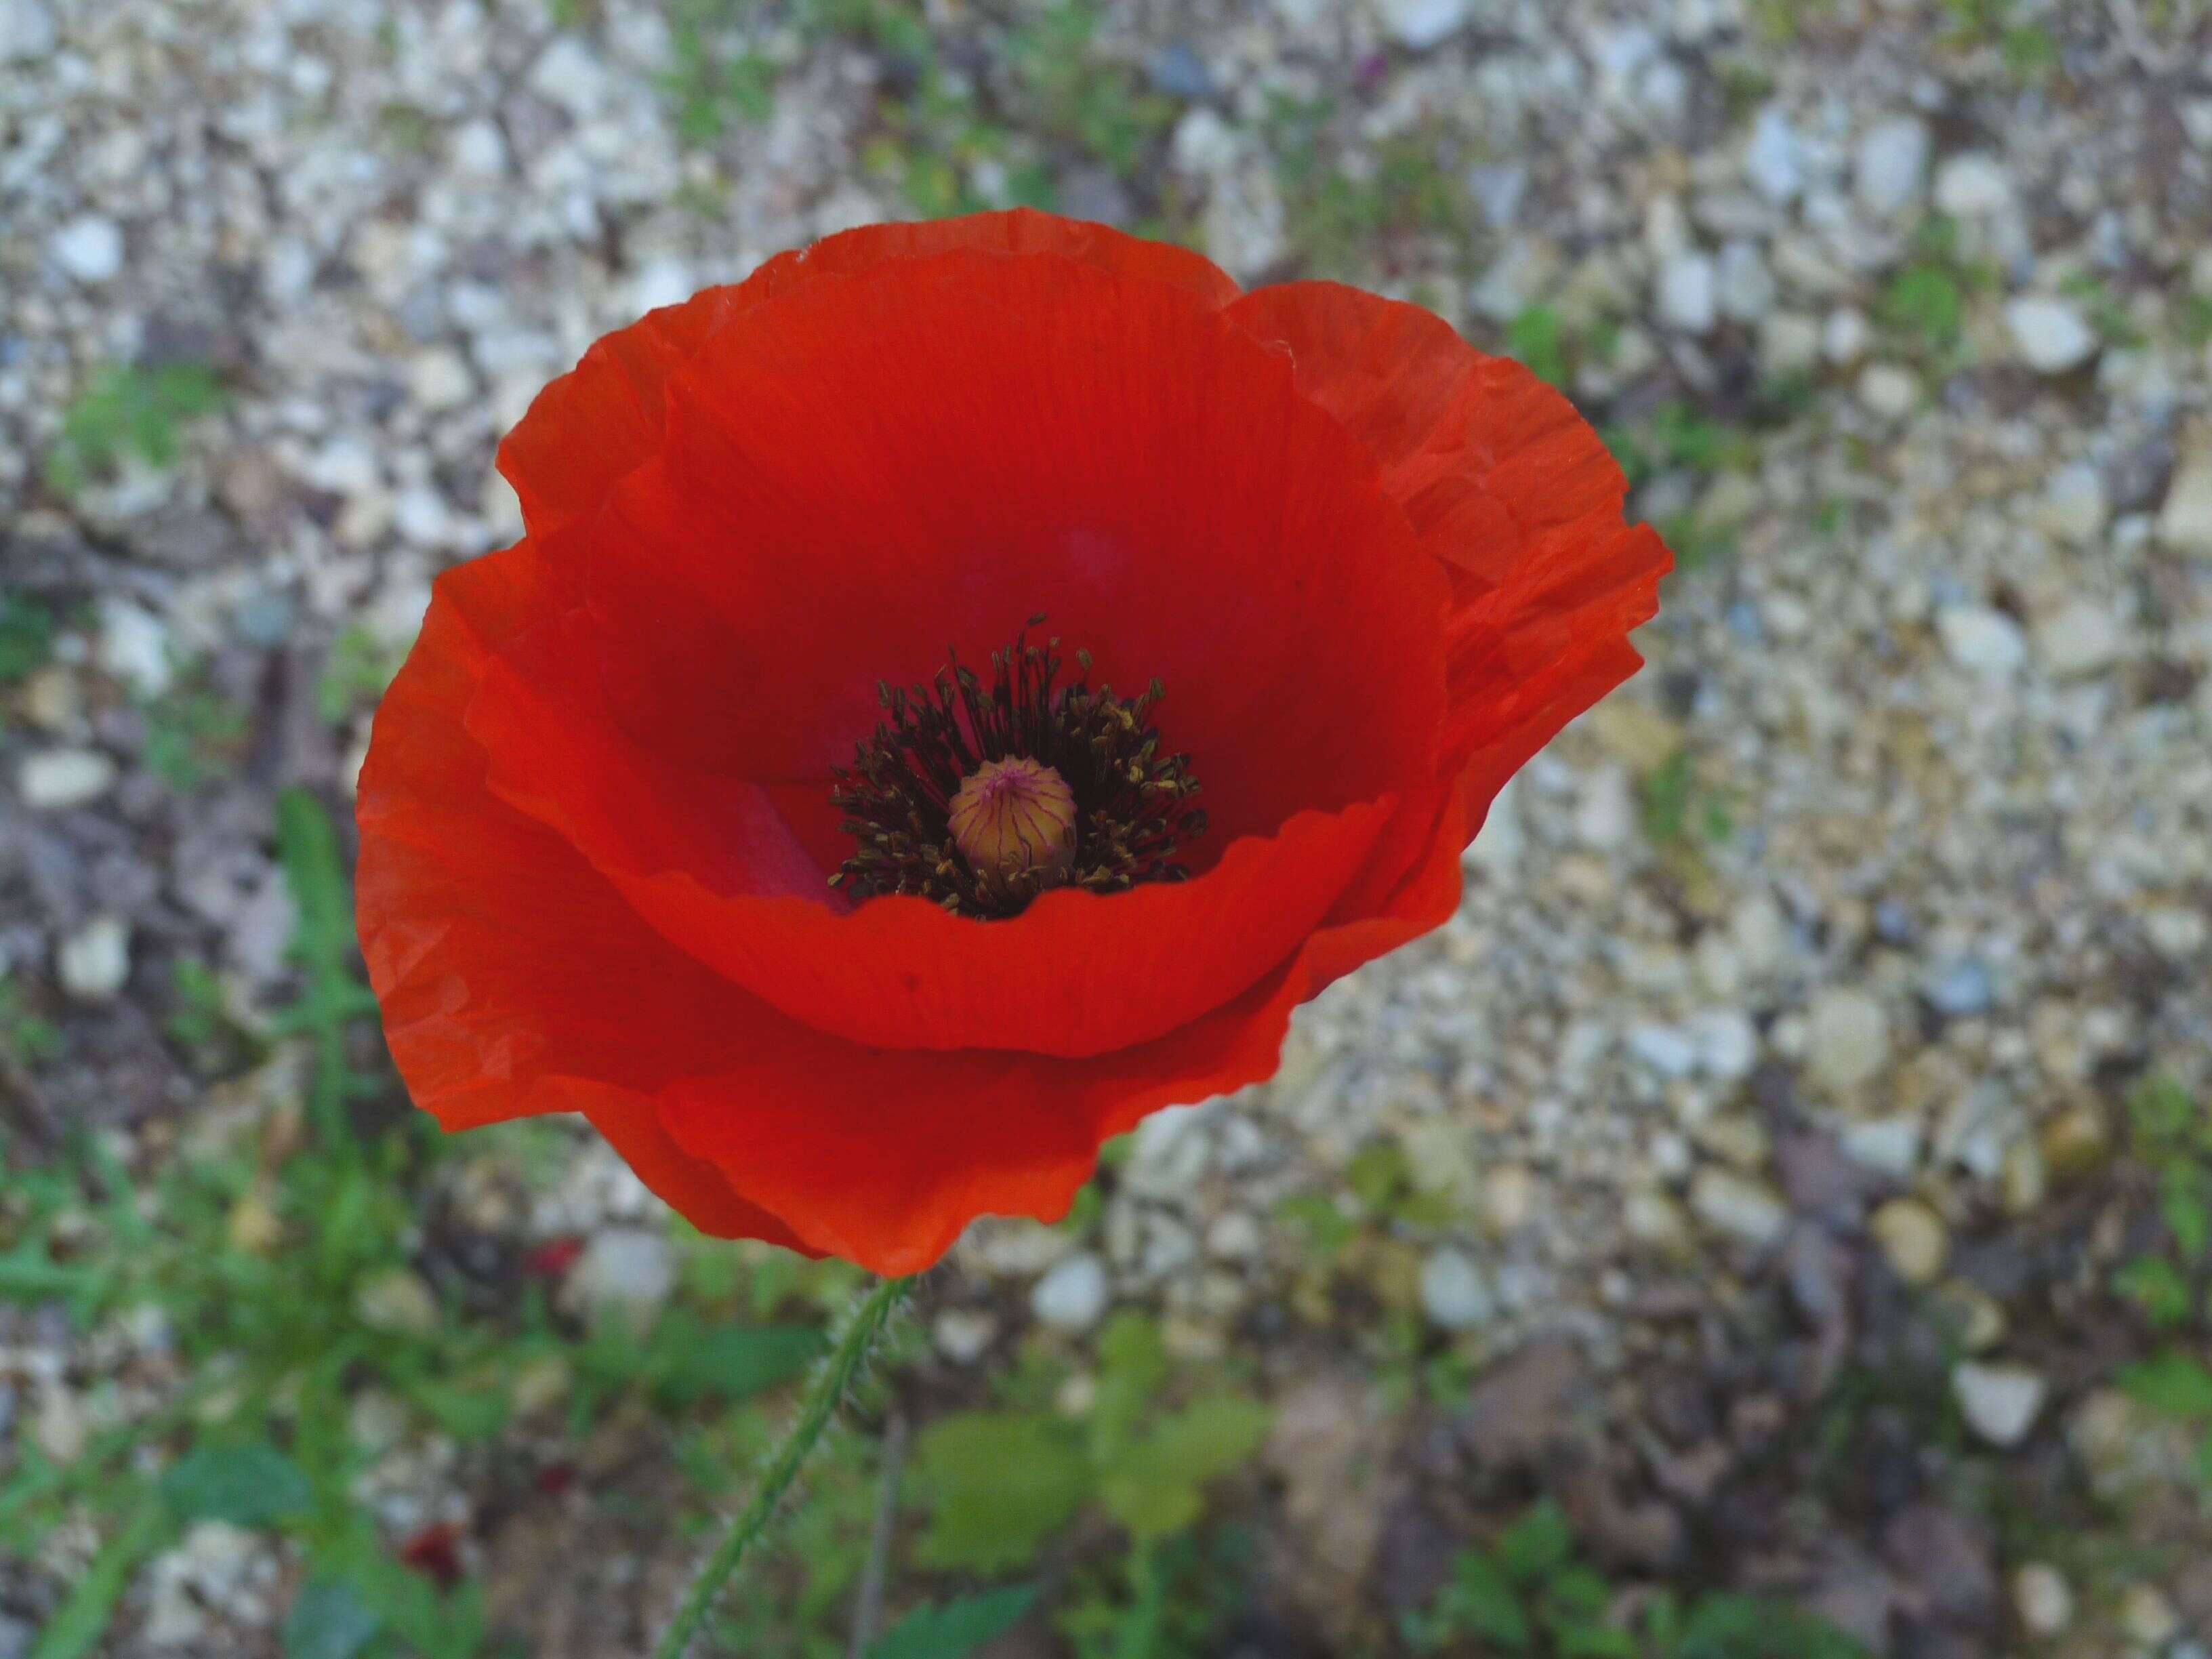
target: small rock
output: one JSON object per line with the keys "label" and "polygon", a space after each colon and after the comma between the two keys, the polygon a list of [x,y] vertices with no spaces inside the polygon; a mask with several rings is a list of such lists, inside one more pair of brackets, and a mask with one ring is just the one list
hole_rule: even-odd
{"label": "small rock", "polygon": [[1170,97],[1190,100],[1209,97],[1213,90],[1213,78],[1204,60],[1186,43],[1173,40],[1154,52],[1147,60],[1146,74],[1154,89]]}
{"label": "small rock", "polygon": [[617,1227],[595,1231],[573,1264],[562,1287],[562,1299],[591,1324],[611,1319],[641,1333],[650,1327],[674,1290],[678,1265],[672,1245],[660,1231],[649,1227]]}
{"label": "small rock", "polygon": [[1687,1035],[1674,1028],[1662,1025],[1643,1025],[1630,1030],[1626,1043],[1632,1056],[1663,1079],[1677,1079],[1689,1076],[1697,1065],[1697,1047]]}
{"label": "small rock", "polygon": [[1822,353],[1831,363],[1840,368],[1851,366],[1863,357],[1872,341],[1872,327],[1864,313],[1854,307],[1844,307],[1830,312],[1822,327]]}
{"label": "small rock", "polygon": [[[58,32],[52,13],[44,0],[0,0],[0,62],[24,62],[43,58],[53,51],[58,41]],[[5,1659],[5,1644],[0,1644],[0,1659]]]}
{"label": "small rock", "polygon": [[2077,1177],[2100,1167],[2111,1155],[2111,1134],[2103,1112],[2093,1104],[2079,1103],[2065,1110],[2045,1125],[2039,1138],[2044,1164],[2051,1175],[2062,1181]]}
{"label": "small rock", "polygon": [[2029,367],[2045,374],[2062,374],[2086,362],[2098,349],[2098,337],[2072,302],[2048,296],[2027,295],[2012,300],[2005,307],[2006,321],[2018,350]]}
{"label": "small rock", "polygon": [[1096,1254],[1078,1251],[1060,1260],[1036,1282],[1031,1295],[1032,1313],[1041,1322],[1066,1333],[1079,1334],[1091,1328],[1104,1313],[1109,1295],[1105,1264]]}
{"label": "small rock", "polygon": [[1949,1018],[1975,1018],[1988,1012],[1994,1000],[1994,984],[1989,968],[1977,957],[1965,957],[1940,968],[1923,982],[1923,993],[1931,1007]]}
{"label": "small rock", "polygon": [[1988,606],[1967,605],[1948,605],[1937,613],[1936,628],[1949,656],[1962,669],[1986,678],[2001,679],[2016,672],[2027,659],[2027,641],[2018,625],[2003,613]]}
{"label": "small rock", "polygon": [[113,279],[122,270],[125,250],[122,230],[110,219],[88,214],[72,220],[56,231],[49,243],[49,251],[56,264],[77,281],[89,284],[104,283]]}
{"label": "small rock", "polygon": [[2146,909],[2140,917],[2145,935],[2155,950],[2167,960],[2180,963],[2196,956],[2212,942],[2212,922],[2200,911],[2179,906],[2166,905]]}
{"label": "small rock", "polygon": [[168,630],[161,619],[145,608],[125,599],[110,597],[100,601],[98,659],[100,667],[143,698],[156,698],[165,694],[174,679],[175,667]]}
{"label": "small rock", "polygon": [[2035,644],[2051,673],[2061,679],[2088,678],[2112,666],[2122,656],[2126,641],[2124,629],[2108,608],[2085,599],[2077,599],[2037,623],[2034,633]]}
{"label": "small rock", "polygon": [[1656,307],[1662,320],[1671,327],[1695,335],[1711,331],[1718,319],[1718,276],[1713,260],[1704,253],[1692,252],[1680,254],[1667,262],[1659,273]]}
{"label": "small rock", "polygon": [[1745,175],[1755,191],[1778,206],[1795,198],[1804,189],[1803,145],[1779,105],[1769,104],[1760,110],[1753,124],[1744,161]]}
{"label": "small rock", "polygon": [[36,811],[65,811],[85,805],[106,793],[113,786],[118,772],[115,763],[107,755],[94,750],[56,750],[26,757],[18,769],[17,787],[24,805]]}
{"label": "small rock", "polygon": [[1935,189],[1936,204],[1942,213],[1962,218],[1992,216],[2005,210],[2013,202],[2013,187],[2009,175],[1997,158],[1984,153],[1966,153],[1948,158],[1937,170]]}
{"label": "small rock", "polygon": [[2180,1633],[2181,1620],[2171,1600],[2156,1585],[2140,1581],[2129,1584],[2121,1593],[2118,1609],[2119,1624],[2124,1632],[2134,1641],[2151,1648],[2161,1648]]}
{"label": "small rock", "polygon": [[2095,465],[2078,461],[2063,467],[2051,476],[2036,510],[2036,520],[2046,532],[2063,541],[2080,546],[2093,544],[2102,535],[2110,519],[2110,504],[2103,477]]}
{"label": "small rock", "polygon": [[2176,552],[2212,556],[2212,453],[2196,457],[2175,473],[2155,524],[2160,544]]}
{"label": "small rock", "polygon": [[1820,360],[1821,342],[1820,324],[1813,318],[1802,313],[1786,311],[1768,314],[1761,323],[1759,337],[1759,350],[1762,366],[1768,374],[1778,378],[1810,373]]}
{"label": "small rock", "polygon": [[568,1399],[574,1386],[574,1370],[566,1358],[559,1353],[548,1353],[525,1363],[516,1370],[509,1384],[509,1397],[517,1415],[526,1420],[550,1412]]}
{"label": "small rock", "polygon": [[1909,1177],[1917,1164],[1924,1133],[1918,1119],[1910,1116],[1893,1116],[1850,1121],[1838,1130],[1838,1144],[1849,1158],[1867,1168],[1899,1181]]}
{"label": "small rock", "polygon": [[1917,375],[1900,364],[1879,362],[1867,364],[1856,384],[1858,398],[1870,412],[1886,420],[1899,421],[1911,413],[1920,399],[1920,386]]}
{"label": "small rock", "polygon": [[2075,1613],[2073,1594],[2066,1578],[2054,1565],[2039,1562],[2023,1565],[2014,1576],[2013,1602],[2024,1629],[2031,1635],[2046,1638],[2063,1633],[2071,1623]]}
{"label": "small rock", "polygon": [[361,1284],[353,1302],[356,1316],[368,1328],[396,1334],[427,1336],[435,1332],[440,1322],[440,1311],[433,1292],[419,1274],[405,1267],[393,1267]]}
{"label": "small rock", "polygon": [[608,77],[596,54],[574,35],[565,33],[556,36],[542,54],[530,76],[530,88],[549,100],[579,116],[591,113],[606,99]]}
{"label": "small rock", "polygon": [[99,915],[59,942],[56,955],[57,975],[63,989],[70,996],[87,1001],[102,1001],[112,998],[124,988],[130,973],[130,927],[119,915]]}
{"label": "small rock", "polygon": [[1422,1307],[1432,1324],[1450,1332],[1474,1328],[1490,1322],[1496,1311],[1496,1298],[1487,1276],[1465,1252],[1448,1247],[1434,1251],[1423,1265],[1419,1280]]}
{"label": "small rock", "polygon": [[1928,127],[1917,118],[1899,117],[1881,122],[1862,137],[1855,155],[1854,187],[1860,202],[1878,216],[1894,216],[1915,201],[1923,189],[1929,158],[1930,141]]}
{"label": "small rock", "polygon": [[1996,1447],[2008,1448],[2019,1444],[2027,1435],[2046,1397],[2049,1384],[2039,1373],[2021,1365],[1965,1362],[1953,1368],[1952,1386],[1967,1425],[1978,1436]]}
{"label": "small rock", "polygon": [[1692,1183],[1689,1197],[1690,1209],[1711,1229],[1756,1248],[1766,1248],[1778,1240],[1788,1226],[1789,1210],[1777,1194],[1761,1181],[1717,1169],[1701,1169]]}
{"label": "small rock", "polygon": [[1777,284],[1756,244],[1744,239],[1729,241],[1722,251],[1717,269],[1717,300],[1721,314],[1741,322],[1755,325],[1767,314],[1776,296]]}
{"label": "small rock", "polygon": [[27,1659],[37,1632],[29,1624],[11,1615],[0,1613],[0,1659]]}
{"label": "small rock", "polygon": [[939,1351],[957,1364],[972,1364],[986,1352],[998,1333],[998,1317],[987,1310],[955,1307],[942,1310],[932,1322],[932,1335]]}
{"label": "small rock", "polygon": [[1863,992],[1849,988],[1830,988],[1817,995],[1808,1014],[1805,1058],[1813,1079],[1832,1092],[1844,1095],[1855,1091],[1880,1074],[1888,1061],[1890,1040],[1888,1019],[1880,1003]]}
{"label": "small rock", "polygon": [[1383,25],[1395,41],[1410,51],[1421,52],[1437,46],[1464,27],[1472,16],[1472,0],[1377,0]]}
{"label": "small rock", "polygon": [[417,355],[409,369],[410,392],[416,404],[428,413],[441,413],[463,405],[476,396],[476,385],[465,362],[453,350],[439,349]]}
{"label": "small rock", "polygon": [[1911,1198],[1897,1198],[1882,1204],[1869,1219],[1869,1229],[1899,1279],[1908,1285],[1917,1286],[1930,1284],[1941,1271],[1948,1252],[1948,1232],[1941,1218],[1926,1205]]}

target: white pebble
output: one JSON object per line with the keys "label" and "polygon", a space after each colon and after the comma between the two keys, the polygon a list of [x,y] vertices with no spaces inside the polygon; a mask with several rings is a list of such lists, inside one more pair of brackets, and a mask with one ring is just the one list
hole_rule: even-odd
{"label": "white pebble", "polygon": [[56,264],[76,281],[90,284],[105,283],[119,274],[124,262],[124,240],[121,229],[111,220],[94,215],[85,215],[70,221],[56,231],[49,243],[49,251]]}
{"label": "white pebble", "polygon": [[1931,143],[1925,124],[1912,117],[1899,117],[1882,122],[1868,131],[1860,141],[1855,156],[1854,187],[1861,203],[1878,215],[1894,216],[1917,198],[1925,179]]}
{"label": "white pebble", "polygon": [[2045,296],[2027,295],[2012,300],[2005,307],[2006,322],[2023,360],[2037,372],[2048,374],[2063,374],[2084,363],[2097,351],[2098,338],[2079,311],[2068,301]]}
{"label": "white pebble", "polygon": [[1496,1311],[1496,1297],[1486,1273],[1466,1253],[1447,1246],[1432,1253],[1423,1265],[1419,1283],[1422,1306],[1431,1322],[1442,1329],[1455,1331],[1474,1328],[1488,1322]]}
{"label": "white pebble", "polygon": [[25,805],[35,810],[60,811],[82,806],[105,794],[116,781],[118,769],[112,759],[99,750],[71,749],[51,750],[27,757],[18,769],[17,788]]}
{"label": "white pebble", "polygon": [[1109,1288],[1104,1262],[1091,1252],[1077,1252],[1060,1260],[1038,1280],[1030,1295],[1032,1312],[1042,1323],[1071,1334],[1079,1334],[1093,1327],[1106,1310]]}
{"label": "white pebble", "polygon": [[1944,607],[1936,616],[1937,630],[1950,657],[1961,669],[1989,679],[2001,679],[2015,673],[2026,660],[2027,646],[2023,634],[2009,617],[1988,606],[1960,605]]}
{"label": "white pebble", "polygon": [[57,974],[63,989],[71,996],[88,1001],[107,1000],[121,990],[128,978],[130,968],[130,935],[128,925],[122,918],[110,915],[97,915],[58,944],[56,960]]}
{"label": "white pebble", "polygon": [[1953,1389],[1968,1426],[1982,1439],[2002,1449],[2017,1445],[2027,1437],[2048,1394],[2048,1382],[2039,1373],[2017,1364],[1965,1362],[1953,1368]]}

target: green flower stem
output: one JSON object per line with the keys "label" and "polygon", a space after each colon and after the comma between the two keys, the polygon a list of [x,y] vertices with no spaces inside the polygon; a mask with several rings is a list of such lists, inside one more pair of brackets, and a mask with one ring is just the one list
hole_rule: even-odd
{"label": "green flower stem", "polygon": [[778,1505],[848,1396],[888,1320],[912,1291],[914,1278],[881,1279],[849,1313],[830,1352],[811,1380],[800,1414],[773,1452],[756,1492],[693,1582],[672,1624],[653,1652],[653,1659],[682,1659],[696,1632],[748,1549],[762,1535]]}

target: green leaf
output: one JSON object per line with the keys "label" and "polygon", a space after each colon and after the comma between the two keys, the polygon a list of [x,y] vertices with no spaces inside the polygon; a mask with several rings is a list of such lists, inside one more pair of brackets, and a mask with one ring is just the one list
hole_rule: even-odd
{"label": "green leaf", "polygon": [[178,1515],[188,1520],[216,1520],[246,1528],[263,1527],[308,1510],[313,1496],[307,1476],[292,1460],[267,1441],[258,1440],[194,1448],[163,1474],[159,1483],[161,1495]]}
{"label": "green leaf", "polygon": [[352,1659],[383,1626],[383,1617],[368,1604],[355,1586],[343,1578],[319,1577],[308,1581],[297,1595],[283,1624],[282,1633],[285,1659]]}
{"label": "green leaf", "polygon": [[673,1404],[686,1405],[704,1398],[732,1401],[774,1388],[801,1376],[826,1347],[823,1334],[815,1327],[795,1323],[708,1326],[682,1310],[672,1310],[659,1323],[651,1340],[648,1372],[654,1379],[655,1394]]}
{"label": "green leaf", "polygon": [[1547,1498],[1532,1507],[1498,1538],[1495,1556],[1505,1574],[1516,1583],[1524,1585],[1553,1573],[1566,1563],[1573,1551],[1573,1534],[1565,1516],[1557,1504]]}
{"label": "green leaf", "polygon": [[2201,1261],[2212,1246],[2212,1207],[2207,1207],[2205,1177],[2190,1164],[2178,1162],[2162,1173],[2160,1204],[2162,1218],[2174,1239],[2183,1261]]}
{"label": "green leaf", "polygon": [[2163,1257],[2146,1255],[2132,1258],[2114,1273],[2112,1284],[2115,1292],[2135,1303],[2152,1326],[2170,1329],[2187,1322],[2192,1300],[2189,1283],[2178,1269]]}
{"label": "green leaf", "polygon": [[1038,1592],[1035,1585],[1020,1584],[968,1595],[940,1605],[925,1605],[907,1614],[869,1647],[866,1659],[962,1659],[1013,1627],[1035,1603]]}
{"label": "green leaf", "polygon": [[1533,1644],[1534,1631],[1512,1583],[1490,1559],[1469,1550],[1460,1554],[1440,1611],[1449,1611],[1454,1630],[1523,1652]]}
{"label": "green leaf", "polygon": [[917,1543],[917,1558],[926,1565],[987,1571],[1028,1564],[1047,1540],[1073,1517],[1091,1487],[1090,1466],[1068,1425],[1048,1413],[971,1412],[950,1415],[929,1425],[916,1438],[910,1479],[930,1512],[929,1523]]}
{"label": "green leaf", "polygon": [[78,1659],[92,1651],[104,1632],[138,1565],[159,1548],[169,1531],[170,1519],[160,1504],[147,1503],[135,1511],[122,1529],[98,1553],[42,1630],[27,1659]]}
{"label": "green leaf", "polygon": [[1271,1421],[1270,1409],[1257,1399],[1241,1394],[1224,1392],[1201,1397],[1165,1419],[1149,1435],[1102,1467],[1099,1497],[1109,1513],[1139,1540],[1157,1539],[1186,1529],[1203,1513],[1205,1485],[1249,1461],[1264,1443]]}
{"label": "green leaf", "polygon": [[1090,1418],[1094,1461],[1102,1468],[1110,1467],[1120,1459],[1128,1441],[1150,1413],[1154,1399],[1170,1376],[1171,1365],[1157,1323],[1142,1313],[1126,1310],[1109,1319],[1097,1338],[1098,1364],[1097,1391]]}
{"label": "green leaf", "polygon": [[2170,1348],[2151,1359],[2124,1369],[2118,1378],[2120,1389],[2138,1403],[2161,1414],[2186,1420],[2212,1419],[2212,1371],[2185,1351]]}

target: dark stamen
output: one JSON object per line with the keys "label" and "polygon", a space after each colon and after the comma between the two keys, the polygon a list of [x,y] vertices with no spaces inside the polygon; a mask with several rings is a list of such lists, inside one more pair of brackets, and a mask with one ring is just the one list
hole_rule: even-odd
{"label": "dark stamen", "polygon": [[[1165,695],[1158,678],[1133,700],[1090,686],[1091,653],[1077,651],[1078,679],[1061,688],[1058,637],[1031,646],[1026,632],[1045,620],[1035,616],[1011,645],[992,653],[988,686],[951,653],[930,686],[878,686],[884,718],[857,748],[852,769],[837,769],[831,797],[858,848],[829,880],[859,898],[903,892],[932,898],[957,915],[994,919],[1014,915],[1047,886],[1069,884],[1113,893],[1144,882],[1187,879],[1189,871],[1175,858],[1182,843],[1204,832],[1205,813],[1189,804],[1200,791],[1183,754],[1164,752],[1151,716]],[[985,763],[1024,757],[1056,772],[1073,794],[1077,817],[1073,859],[1012,869],[974,867],[959,849],[949,823],[952,803],[963,783]]]}

